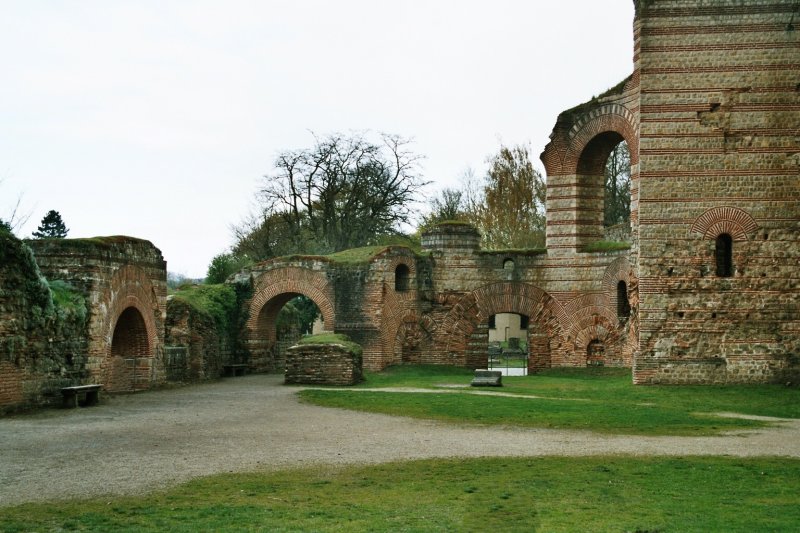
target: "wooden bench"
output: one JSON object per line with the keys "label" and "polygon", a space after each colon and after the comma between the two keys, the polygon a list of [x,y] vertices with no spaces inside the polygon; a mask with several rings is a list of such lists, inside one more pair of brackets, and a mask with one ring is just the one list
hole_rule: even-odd
{"label": "wooden bench", "polygon": [[233,377],[243,375],[247,373],[249,369],[249,364],[228,364],[223,366],[223,372],[224,376],[229,377]]}
{"label": "wooden bench", "polygon": [[471,386],[488,386],[501,387],[502,371],[483,369],[475,370],[475,375],[471,383]]}
{"label": "wooden bench", "polygon": [[[61,388],[61,392],[63,397],[63,406],[70,408],[77,407],[79,405],[89,406],[97,404],[99,401],[99,392],[102,386],[99,384],[90,384],[86,385],[74,386]],[[84,399],[82,404],[78,401],[82,395]]]}

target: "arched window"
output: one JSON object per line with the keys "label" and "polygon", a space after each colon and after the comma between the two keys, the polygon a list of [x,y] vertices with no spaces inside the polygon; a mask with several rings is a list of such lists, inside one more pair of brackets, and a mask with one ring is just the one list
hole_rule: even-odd
{"label": "arched window", "polygon": [[715,248],[716,270],[716,275],[719,277],[731,277],[733,274],[733,252],[732,237],[726,233],[722,233],[716,239]]}
{"label": "arched window", "polygon": [[604,366],[604,362],[605,348],[603,344],[600,340],[594,339],[587,344],[587,366]]}
{"label": "arched window", "polygon": [[620,320],[630,317],[630,304],[628,298],[626,281],[620,280],[617,285],[617,315]]}
{"label": "arched window", "polygon": [[410,272],[408,266],[404,264],[399,264],[395,270],[395,291],[401,292],[409,290],[409,276]]}
{"label": "arched window", "polygon": [[506,270],[514,270],[514,260],[510,258],[506,258],[503,262],[503,269]]}

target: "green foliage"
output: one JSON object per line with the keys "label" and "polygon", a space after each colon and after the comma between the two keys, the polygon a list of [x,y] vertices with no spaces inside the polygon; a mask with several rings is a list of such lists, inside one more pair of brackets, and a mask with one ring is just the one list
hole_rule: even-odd
{"label": "green foliage", "polygon": [[162,492],[136,496],[107,496],[95,499],[31,504],[4,508],[0,520],[2,531],[177,531],[310,531],[329,532],[352,531],[516,531],[712,532],[795,531],[800,520],[800,460],[787,458],[667,457],[594,456],[590,457],[480,458],[437,459],[366,466],[332,467],[318,466],[280,471],[217,475],[194,480]]}
{"label": "green foliage", "polygon": [[607,252],[629,250],[632,244],[628,242],[610,241],[601,240],[590,244],[584,247],[581,251],[589,253],[590,252]]}
{"label": "green foliage", "polygon": [[208,284],[216,284],[223,283],[232,275],[254,263],[246,256],[237,255],[230,253],[222,253],[214,257],[209,265],[205,281]]}
{"label": "green foliage", "polygon": [[319,315],[319,310],[313,300],[303,295],[299,295],[291,300],[280,310],[276,319],[276,329],[279,338],[290,332],[295,326],[298,333],[309,333],[312,331],[314,322]]}
{"label": "green foliage", "polygon": [[54,210],[50,210],[43,218],[37,230],[32,233],[32,237],[40,239],[44,238],[61,239],[66,237],[69,231],[66,227],[59,213]]}
{"label": "green foliage", "polygon": [[0,219],[0,233],[4,233],[9,234],[13,233],[13,229],[10,223],[2,219]]}
{"label": "green foliage", "polygon": [[219,331],[232,333],[236,326],[234,316],[238,309],[236,292],[232,286],[225,284],[206,284],[204,285],[194,285],[182,288],[173,294],[173,299],[188,305],[198,312],[212,319],[215,323]]}
{"label": "green foliage", "polygon": [[352,353],[361,357],[363,351],[360,345],[350,340],[348,336],[343,334],[327,333],[312,335],[304,337],[299,341],[299,344],[332,344],[343,345]]}
{"label": "green foliage", "polygon": [[30,317],[36,322],[41,322],[47,317],[52,315],[54,309],[52,297],[47,281],[43,276],[35,260],[33,252],[29,246],[9,232],[0,232],[0,268],[6,270],[6,280],[16,279],[14,284],[21,289],[29,308]]}
{"label": "green foliage", "polygon": [[75,316],[81,320],[85,320],[88,313],[84,296],[82,292],[66,281],[58,280],[48,281],[48,283],[53,302],[56,308],[66,314],[70,314]]}
{"label": "green foliage", "polygon": [[[429,367],[400,367],[377,374],[366,372],[366,387],[390,387],[386,392],[307,390],[300,392],[302,399],[319,405],[461,423],[592,430],[605,433],[656,435],[713,435],[730,429],[761,427],[766,422],[716,416],[710,413],[729,412],[800,419],[800,390],[775,385],[651,387],[632,386],[630,370],[613,368],[553,369],[530,377],[504,377],[502,391],[515,397],[477,396],[468,385],[472,378],[462,370],[445,367],[428,376]],[[435,389],[447,385],[447,392],[416,394],[391,391],[391,387],[422,387]],[[465,386],[464,391],[453,393],[454,385]]]}

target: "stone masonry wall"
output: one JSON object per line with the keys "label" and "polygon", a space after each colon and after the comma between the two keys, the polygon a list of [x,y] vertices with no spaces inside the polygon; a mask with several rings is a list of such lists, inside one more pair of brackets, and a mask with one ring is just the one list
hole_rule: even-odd
{"label": "stone masonry wall", "polygon": [[186,351],[176,351],[172,354],[173,360],[166,360],[168,378],[172,381],[199,381],[218,378],[223,375],[223,366],[232,362],[234,350],[228,337],[228,332],[222,331],[211,317],[199,312],[180,300],[170,299],[167,303],[167,314],[165,328],[165,345],[171,347],[184,346]]}
{"label": "stone masonry wall", "polygon": [[39,406],[56,404],[61,401],[60,388],[81,383],[86,378],[86,326],[84,309],[79,300],[73,308],[64,308],[54,304],[47,282],[41,275],[28,246],[8,233],[0,230],[0,413]]}
{"label": "stone masonry wall", "polygon": [[117,236],[86,239],[50,239],[29,241],[40,269],[47,279],[67,282],[85,292],[88,311],[86,367],[93,382],[102,384],[105,391],[120,392],[145,389],[165,381],[163,354],[165,316],[166,312],[166,264],[159,250],[149,242],[131,237]]}
{"label": "stone masonry wall", "polygon": [[302,384],[346,386],[353,385],[363,380],[361,357],[343,345],[333,344],[301,344],[289,348],[286,355],[285,384]]}
{"label": "stone masonry wall", "polygon": [[[636,383],[679,383],[796,381],[800,375],[800,160],[800,37],[797,2],[790,0],[692,2],[684,0],[663,0],[637,4],[640,31],[641,101],[639,222],[640,246],[640,351],[634,365]],[[725,233],[732,239],[732,276],[717,275],[715,252],[717,238]]]}

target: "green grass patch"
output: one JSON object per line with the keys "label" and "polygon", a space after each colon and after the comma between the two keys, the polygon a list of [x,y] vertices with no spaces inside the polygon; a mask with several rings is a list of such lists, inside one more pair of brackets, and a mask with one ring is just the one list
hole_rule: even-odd
{"label": "green grass patch", "polygon": [[[712,413],[726,412],[800,419],[800,389],[775,385],[683,386],[633,386],[629,369],[608,368],[554,369],[526,377],[503,377],[503,389],[491,389],[517,395],[521,397],[501,397],[474,394],[477,390],[467,387],[473,374],[470,370],[443,366],[397,366],[380,373],[366,373],[366,381],[355,388],[393,387],[448,388],[448,392],[414,393],[383,391],[331,390],[308,389],[300,392],[302,400],[318,405],[458,423],[587,430],[616,434],[657,435],[715,435],[725,431],[763,427],[767,422],[716,416]],[[452,393],[454,385],[465,388]]]}
{"label": "green grass patch", "polygon": [[297,344],[336,344],[345,346],[349,351],[359,356],[362,356],[362,347],[358,344],[350,340],[348,336],[344,334],[326,333],[304,336]]}
{"label": "green grass patch", "polygon": [[87,314],[85,299],[82,292],[66,281],[58,280],[48,280],[48,284],[55,307],[65,313],[74,315],[84,320]]}
{"label": "green grass patch", "polygon": [[326,257],[337,263],[348,264],[354,264],[367,263],[370,259],[386,249],[388,246],[366,246],[357,248],[349,249],[327,255]]}
{"label": "green grass patch", "polygon": [[233,326],[237,305],[237,298],[235,289],[230,285],[224,284],[206,284],[181,286],[172,296],[175,303],[179,302],[189,306],[197,312],[205,315],[213,319],[220,331],[229,331]]}
{"label": "green grass patch", "polygon": [[321,467],[272,473],[228,474],[198,479],[164,492],[138,497],[115,497],[25,505],[3,509],[0,519],[1,531],[166,531],[183,532],[206,531],[318,531],[322,532],[363,531],[478,531],[709,532],[794,531],[800,521],[800,461],[794,459],[684,458],[639,458],[606,456],[581,458],[519,458],[431,460],[345,468]]}
{"label": "green grass patch", "polygon": [[601,240],[587,245],[580,250],[587,253],[594,252],[605,252],[629,250],[632,246],[630,242],[610,241]]}

